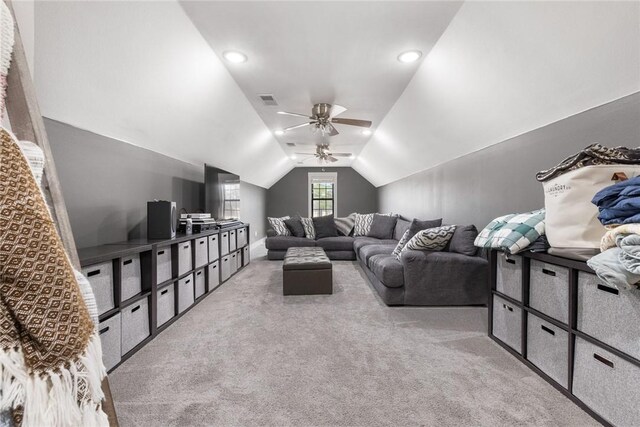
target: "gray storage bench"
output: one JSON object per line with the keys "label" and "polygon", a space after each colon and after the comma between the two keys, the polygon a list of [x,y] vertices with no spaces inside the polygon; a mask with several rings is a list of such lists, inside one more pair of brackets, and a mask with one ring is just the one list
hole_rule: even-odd
{"label": "gray storage bench", "polygon": [[288,249],[285,255],[283,265],[283,295],[305,295],[332,294],[332,264],[322,248],[318,247],[294,247]]}

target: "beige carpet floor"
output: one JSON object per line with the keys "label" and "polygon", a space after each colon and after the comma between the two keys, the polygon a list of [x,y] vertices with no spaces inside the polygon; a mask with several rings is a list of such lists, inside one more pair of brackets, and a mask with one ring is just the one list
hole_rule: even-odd
{"label": "beige carpet floor", "polygon": [[581,426],[598,425],[594,420],[486,336],[486,308],[437,308],[385,307],[354,262],[334,262],[334,296],[283,297],[281,293],[281,262],[255,260],[112,373],[110,379],[121,426],[257,425],[300,426],[326,425],[361,426]]}

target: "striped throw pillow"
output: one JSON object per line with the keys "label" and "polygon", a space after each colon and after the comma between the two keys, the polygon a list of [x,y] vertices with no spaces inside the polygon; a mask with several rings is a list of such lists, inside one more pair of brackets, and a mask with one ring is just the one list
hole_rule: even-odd
{"label": "striped throw pillow", "polygon": [[436,251],[442,251],[454,234],[456,227],[455,225],[448,225],[446,226],[442,226],[419,231],[416,235],[412,237],[402,250],[403,252],[407,250]]}

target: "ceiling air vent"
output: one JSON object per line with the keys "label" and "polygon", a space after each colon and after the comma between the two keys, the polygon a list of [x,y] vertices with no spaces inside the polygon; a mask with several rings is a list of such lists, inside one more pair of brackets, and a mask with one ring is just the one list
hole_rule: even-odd
{"label": "ceiling air vent", "polygon": [[278,106],[277,102],[273,96],[274,95],[268,94],[260,94],[259,97],[266,106]]}
{"label": "ceiling air vent", "polygon": [[286,145],[290,147],[295,147],[296,145],[296,144],[291,142],[287,142]]}

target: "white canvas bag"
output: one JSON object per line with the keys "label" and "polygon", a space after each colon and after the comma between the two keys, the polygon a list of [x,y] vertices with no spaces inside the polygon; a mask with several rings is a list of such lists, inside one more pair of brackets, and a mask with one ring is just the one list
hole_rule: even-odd
{"label": "white canvas bag", "polygon": [[551,247],[559,248],[586,249],[599,249],[600,241],[606,230],[597,218],[598,208],[590,202],[595,194],[602,189],[619,182],[619,176],[625,176],[629,179],[640,175],[640,165],[629,165],[616,164],[612,165],[596,165],[583,167],[563,174],[543,183],[546,213],[545,221],[547,238]]}

